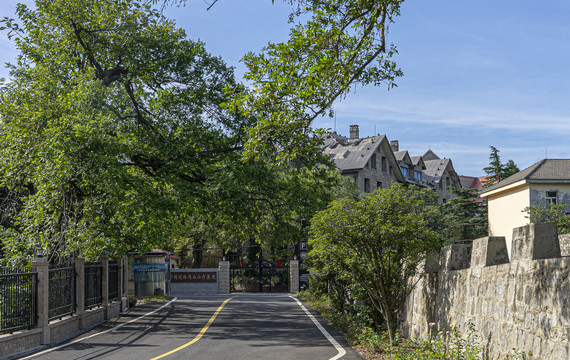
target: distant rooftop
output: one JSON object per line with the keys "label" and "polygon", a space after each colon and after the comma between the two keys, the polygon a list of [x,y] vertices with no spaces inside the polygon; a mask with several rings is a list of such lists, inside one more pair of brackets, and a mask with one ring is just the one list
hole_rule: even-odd
{"label": "distant rooftop", "polygon": [[515,183],[522,180],[526,180],[529,182],[543,182],[547,181],[558,182],[570,182],[570,159],[544,159],[505,179],[498,183],[491,186],[484,191],[487,192]]}

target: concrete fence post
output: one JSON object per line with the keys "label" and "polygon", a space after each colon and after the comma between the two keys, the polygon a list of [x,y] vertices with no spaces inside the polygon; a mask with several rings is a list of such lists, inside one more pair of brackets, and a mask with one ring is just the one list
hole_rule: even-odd
{"label": "concrete fence post", "polygon": [[122,275],[123,283],[123,287],[121,290],[122,297],[128,297],[129,294],[128,289],[128,282],[129,276],[128,278],[129,268],[129,263],[128,258],[126,255],[122,256],[121,261],[123,265]]}
{"label": "concrete fence post", "polygon": [[218,272],[218,276],[219,294],[229,294],[230,292],[230,265],[229,261],[220,261],[219,263]]}
{"label": "concrete fence post", "polygon": [[74,258],[74,262],[76,281],[75,291],[76,305],[76,314],[79,319],[79,329],[81,330],[85,328],[85,258]]}
{"label": "concrete fence post", "polygon": [[289,265],[290,279],[290,291],[291,293],[295,293],[299,292],[300,288],[299,279],[299,260],[291,260]]}
{"label": "concrete fence post", "polygon": [[104,310],[104,320],[110,320],[108,307],[109,305],[109,296],[108,291],[109,277],[108,279],[109,271],[109,257],[106,255],[101,255],[99,258],[101,262],[102,266],[102,306]]}
{"label": "concrete fence post", "polygon": [[127,260],[126,256],[121,256],[123,257],[117,258],[118,272],[118,299],[121,303],[120,307],[120,311],[123,312],[127,310],[128,303],[125,298],[126,298],[126,287],[127,279],[126,275],[127,269]]}
{"label": "concrete fence post", "polygon": [[122,258],[114,258],[117,264],[117,275],[116,273],[117,279],[117,300],[120,302],[123,296],[122,290],[123,282],[123,275],[122,277],[123,265]]}
{"label": "concrete fence post", "polygon": [[38,289],[37,297],[38,301],[37,308],[38,316],[38,326],[42,331],[41,344],[50,344],[49,311],[49,264],[46,258],[35,258],[32,262],[32,270],[37,273],[38,281],[37,285]]}
{"label": "concrete fence post", "polygon": [[128,255],[127,278],[127,296],[130,295],[136,295],[135,292],[135,285],[134,268],[135,256],[131,254],[132,255]]}

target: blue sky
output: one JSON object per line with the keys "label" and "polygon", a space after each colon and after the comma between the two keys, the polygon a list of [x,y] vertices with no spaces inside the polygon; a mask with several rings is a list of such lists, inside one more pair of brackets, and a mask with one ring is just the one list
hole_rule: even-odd
{"label": "blue sky", "polygon": [[[337,132],[347,135],[350,124],[359,124],[361,136],[373,135],[375,131],[387,135],[390,140],[399,140],[401,149],[409,150],[411,155],[421,155],[430,148],[442,157],[451,158],[458,173],[462,175],[483,176],[482,168],[488,165],[489,145],[499,148],[503,163],[512,158],[522,170],[543,158],[570,158],[570,21],[570,2],[565,0],[529,1],[525,0],[431,1],[407,1],[402,5],[401,14],[390,28],[389,38],[400,50],[396,59],[405,76],[397,81],[398,87],[389,91],[385,88],[358,88],[345,99],[335,104]],[[202,40],[211,53],[222,56],[228,64],[235,66],[239,79],[246,70],[239,60],[246,51],[258,51],[269,41],[282,41],[286,39],[289,26],[287,22],[290,6],[278,0],[272,6],[270,0],[220,0],[207,12],[208,3],[201,0],[188,0],[186,7],[168,8],[165,13],[186,30],[189,37]],[[0,39],[0,62],[12,61],[17,53],[2,33]],[[0,17],[12,16],[16,1],[2,0]],[[335,119],[320,118],[314,127],[335,128]]]}

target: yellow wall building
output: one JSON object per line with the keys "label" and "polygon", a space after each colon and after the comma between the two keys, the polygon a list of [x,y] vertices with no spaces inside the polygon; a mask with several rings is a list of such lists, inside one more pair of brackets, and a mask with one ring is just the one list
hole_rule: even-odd
{"label": "yellow wall building", "polygon": [[523,210],[530,206],[541,206],[567,204],[566,212],[570,214],[570,159],[544,159],[533,165],[486,189],[480,196],[487,198],[489,234],[491,236],[504,236],[510,257],[513,228],[529,224],[528,213]]}

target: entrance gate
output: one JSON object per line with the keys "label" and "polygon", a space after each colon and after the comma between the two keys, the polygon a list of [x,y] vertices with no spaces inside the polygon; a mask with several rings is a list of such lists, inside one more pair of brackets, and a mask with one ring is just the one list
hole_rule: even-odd
{"label": "entrance gate", "polygon": [[230,292],[289,292],[289,266],[278,266],[265,260],[257,264],[246,266],[231,266],[230,271]]}

